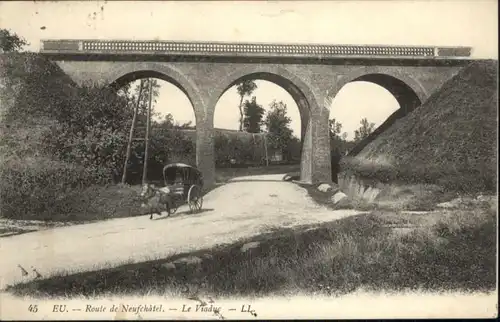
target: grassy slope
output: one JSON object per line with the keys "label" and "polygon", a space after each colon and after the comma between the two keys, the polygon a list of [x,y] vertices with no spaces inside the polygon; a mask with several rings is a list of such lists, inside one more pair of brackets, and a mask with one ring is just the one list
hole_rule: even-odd
{"label": "grassy slope", "polygon": [[496,181],[497,89],[497,61],[477,61],[472,63],[447,82],[421,106],[412,113],[398,121],[367,146],[353,159],[346,159],[344,168],[364,177],[374,177],[385,182],[399,179],[403,181],[435,183],[459,190],[483,190],[496,191]]}

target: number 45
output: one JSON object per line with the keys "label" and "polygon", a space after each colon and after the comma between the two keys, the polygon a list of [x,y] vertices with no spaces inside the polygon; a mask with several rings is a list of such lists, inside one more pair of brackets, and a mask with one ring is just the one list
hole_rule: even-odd
{"label": "number 45", "polygon": [[28,307],[29,312],[31,312],[35,313],[39,310],[38,309],[37,305],[29,305],[29,309]]}

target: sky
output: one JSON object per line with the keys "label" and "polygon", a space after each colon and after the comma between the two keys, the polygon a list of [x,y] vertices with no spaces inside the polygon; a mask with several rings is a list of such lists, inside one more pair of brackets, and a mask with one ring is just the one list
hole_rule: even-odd
{"label": "sky", "polygon": [[[254,42],[340,44],[429,45],[456,46],[472,46],[474,58],[498,58],[498,33],[497,0],[430,1],[408,0],[375,1],[352,1],[237,1],[171,1],[76,1],[52,2],[0,1],[0,28],[10,29],[30,42],[27,50],[38,51],[41,39],[113,39]],[[330,118],[334,118],[343,124],[343,130],[352,138],[361,118],[365,117],[378,126],[399,107],[395,99],[386,89],[370,83],[354,82],[344,86],[330,106]],[[161,81],[162,86],[156,109],[161,114],[171,113],[179,123],[194,121],[194,113],[186,96],[172,84]],[[253,94],[265,109],[274,100],[286,102],[295,135],[300,135],[300,119],[297,106],[289,94],[279,86],[266,81],[257,81],[258,88]],[[238,108],[239,98],[235,88],[231,88],[221,98],[216,107],[214,127],[237,129],[239,115]]]}

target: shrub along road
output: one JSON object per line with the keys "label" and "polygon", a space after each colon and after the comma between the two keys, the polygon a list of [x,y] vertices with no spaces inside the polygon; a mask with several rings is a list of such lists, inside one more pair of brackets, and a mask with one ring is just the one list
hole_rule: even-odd
{"label": "shrub along road", "polygon": [[[360,213],[359,211],[347,210],[332,211],[315,203],[307,194],[306,190],[294,184],[281,181],[283,174],[245,177],[241,177],[228,184],[211,191],[205,196],[202,212],[197,214],[189,214],[187,206],[183,206],[171,217],[161,216],[151,220],[146,216],[114,219],[93,223],[50,229],[3,238],[0,249],[0,257],[2,261],[0,268],[0,288],[4,289],[8,285],[28,281],[35,278],[32,266],[45,278],[53,275],[97,270],[103,268],[117,267],[126,263],[136,263],[149,260],[164,258],[180,253],[189,252],[213,247],[220,244],[228,244],[279,228],[332,221]],[[24,277],[19,265],[26,269],[30,275]]]}

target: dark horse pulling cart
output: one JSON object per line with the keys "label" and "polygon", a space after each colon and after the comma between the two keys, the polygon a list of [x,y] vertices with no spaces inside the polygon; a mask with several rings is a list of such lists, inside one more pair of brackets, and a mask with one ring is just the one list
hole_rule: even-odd
{"label": "dark horse pulling cart", "polygon": [[151,219],[154,212],[159,213],[165,208],[169,215],[175,213],[180,206],[187,203],[192,213],[201,210],[203,203],[203,178],[202,174],[197,168],[181,163],[167,164],[163,169],[164,187],[159,189],[149,184],[144,185],[141,196],[145,200],[145,206],[149,207],[151,211]]}

